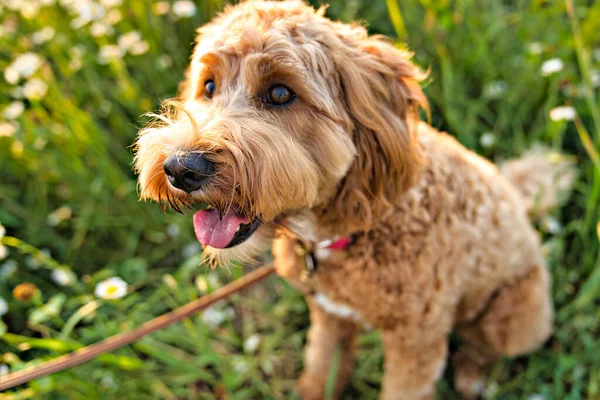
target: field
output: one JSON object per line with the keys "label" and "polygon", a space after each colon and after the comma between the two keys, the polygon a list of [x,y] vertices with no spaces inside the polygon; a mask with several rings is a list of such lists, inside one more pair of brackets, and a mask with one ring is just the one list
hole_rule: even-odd
{"label": "field", "polygon": [[[221,0],[157,2],[143,0],[0,0],[0,375],[38,363],[135,326],[215,289],[245,272],[241,266],[212,270],[200,264],[200,247],[194,237],[190,214],[162,213],[158,205],[138,201],[130,146],[145,120],[144,113],[158,108],[160,102],[175,95],[188,60],[195,29],[225,6]],[[517,155],[539,142],[576,159],[580,177],[562,208],[537,223],[547,253],[557,313],[554,336],[543,349],[527,357],[498,361],[485,390],[485,399],[600,399],[600,156],[600,2],[573,0],[558,1],[536,0],[333,0],[326,14],[335,19],[364,21],[372,33],[383,33],[415,52],[415,61],[430,73],[423,85],[431,103],[431,124],[456,136],[464,145],[497,162]],[[295,399],[294,382],[302,367],[301,351],[308,326],[307,308],[300,294],[275,276],[251,290],[238,295],[208,311],[77,368],[49,376],[0,395],[0,399]],[[379,391],[383,360],[378,333],[366,331],[360,340],[357,364],[346,398],[375,399]],[[449,370],[438,387],[439,398],[456,399]],[[108,285],[99,283],[114,276]]]}

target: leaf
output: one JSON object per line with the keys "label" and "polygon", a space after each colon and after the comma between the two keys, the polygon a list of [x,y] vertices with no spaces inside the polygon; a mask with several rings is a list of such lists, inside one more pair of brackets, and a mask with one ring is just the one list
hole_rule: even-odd
{"label": "leaf", "polygon": [[408,35],[402,14],[401,10],[397,1],[398,0],[386,0],[388,10],[390,19],[394,27],[396,33],[399,38],[406,39]]}
{"label": "leaf", "polygon": [[600,265],[597,265],[586,281],[582,286],[574,302],[576,308],[580,308],[592,303],[600,294]]}
{"label": "leaf", "polygon": [[67,299],[66,294],[60,293],[53,296],[49,299],[47,303],[40,307],[35,309],[30,313],[28,319],[30,323],[39,324],[51,318],[59,315],[62,308]]}
{"label": "leaf", "polygon": [[7,330],[7,326],[1,318],[0,321],[0,338],[1,338],[6,334]]}

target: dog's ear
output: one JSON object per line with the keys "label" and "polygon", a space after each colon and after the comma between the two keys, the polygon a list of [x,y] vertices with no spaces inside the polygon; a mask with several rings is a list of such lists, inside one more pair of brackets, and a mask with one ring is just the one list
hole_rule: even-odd
{"label": "dog's ear", "polygon": [[342,36],[343,47],[332,52],[338,73],[337,82],[342,100],[351,120],[353,141],[356,147],[357,155],[338,191],[335,207],[347,218],[354,229],[367,229],[381,213],[414,183],[421,166],[421,159],[415,134],[420,106],[427,107],[426,99],[419,85],[422,74],[410,61],[410,54],[395,47],[380,36],[368,36],[362,27],[356,27]]}

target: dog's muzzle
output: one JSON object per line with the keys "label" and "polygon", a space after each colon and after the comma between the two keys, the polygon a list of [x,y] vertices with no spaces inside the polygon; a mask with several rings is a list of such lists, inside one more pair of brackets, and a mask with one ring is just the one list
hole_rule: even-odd
{"label": "dog's muzzle", "polygon": [[171,185],[188,193],[195,191],[201,188],[206,181],[213,173],[215,168],[213,163],[198,153],[190,152],[183,152],[179,151],[169,156],[165,161],[163,165],[164,171]]}

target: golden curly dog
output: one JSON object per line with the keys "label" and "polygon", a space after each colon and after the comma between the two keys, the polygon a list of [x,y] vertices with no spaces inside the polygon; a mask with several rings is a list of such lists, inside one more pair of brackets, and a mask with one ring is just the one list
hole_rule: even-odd
{"label": "golden curly dog", "polygon": [[523,354],[539,347],[551,334],[553,312],[549,289],[550,283],[537,234],[528,221],[528,210],[544,211],[555,204],[558,188],[569,186],[570,172],[558,179],[563,164],[538,151],[505,165],[505,172],[461,146],[456,140],[418,120],[418,108],[427,104],[418,82],[422,76],[406,54],[380,36],[369,36],[362,25],[333,22],[300,1],[269,2],[249,1],[230,8],[198,31],[197,45],[178,102],[171,102],[153,123],[140,132],[136,145],[135,163],[143,198],[169,204],[177,210],[203,203],[211,206],[194,214],[194,228],[207,256],[218,263],[234,259],[252,260],[271,247],[279,274],[305,292],[312,316],[303,372],[297,388],[303,399],[322,399],[334,349],[342,349],[335,394],[338,398],[352,371],[355,340],[362,324],[380,330],[385,350],[385,369],[381,399],[431,399],[446,364],[449,332],[454,328],[464,343],[454,358],[455,387],[466,396],[476,396],[482,389],[484,369],[498,356]]}

